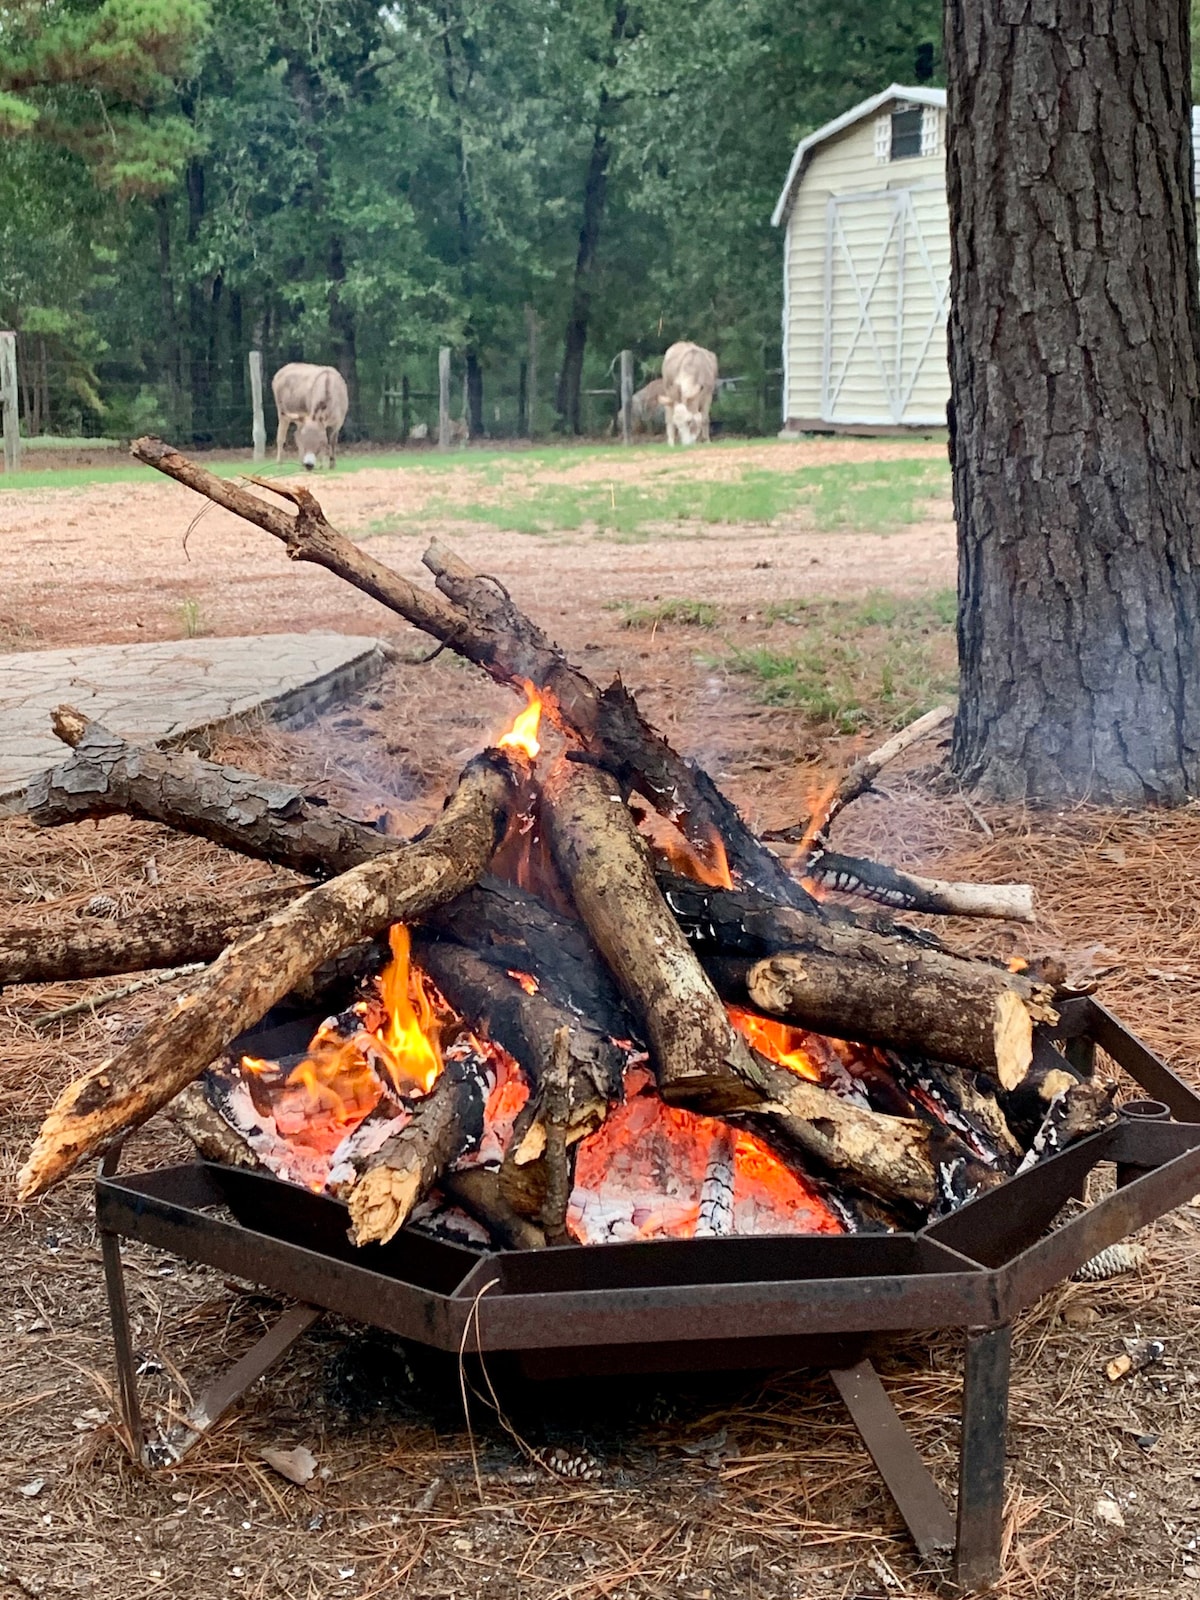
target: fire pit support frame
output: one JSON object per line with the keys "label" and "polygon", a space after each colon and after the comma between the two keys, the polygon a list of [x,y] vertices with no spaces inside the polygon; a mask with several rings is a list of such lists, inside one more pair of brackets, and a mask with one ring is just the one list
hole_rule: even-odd
{"label": "fire pit support frame", "polygon": [[[525,1363],[599,1361],[598,1370],[641,1370],[656,1352],[685,1356],[678,1366],[826,1365],[920,1550],[928,1556],[954,1547],[954,1578],[959,1592],[986,1587],[1000,1576],[1012,1319],[1096,1254],[1190,1199],[1200,1186],[1200,1096],[1097,1003],[1083,998],[1062,1006],[1062,1022],[1038,1050],[1067,1045],[1077,1061],[1098,1044],[1161,1108],[1134,1102],[1130,1114],[912,1235],[682,1240],[523,1252],[473,1250],[403,1230],[391,1244],[357,1252],[347,1241],[343,1205],[257,1173],[202,1162],[119,1177],[119,1146],[107,1155],[96,1180],[96,1208],[117,1356],[121,1405],[133,1447],[146,1465],[164,1465],[226,1408],[325,1310],[446,1351],[515,1352]],[[120,1253],[122,1237],[258,1282],[296,1305],[214,1386],[188,1423],[159,1443],[144,1438]],[[957,1514],[953,1519],[869,1362],[833,1355],[865,1339],[938,1328],[961,1328],[966,1338]],[[1124,1181],[1080,1215],[1062,1211],[1095,1166],[1113,1163]]]}

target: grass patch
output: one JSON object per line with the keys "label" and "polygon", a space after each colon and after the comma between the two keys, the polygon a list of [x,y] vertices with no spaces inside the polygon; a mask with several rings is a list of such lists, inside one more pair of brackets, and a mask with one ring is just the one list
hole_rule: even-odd
{"label": "grass patch", "polygon": [[638,483],[597,480],[573,484],[516,482],[511,471],[501,481],[507,491],[490,503],[444,501],[425,509],[447,520],[481,523],[501,531],[535,536],[588,531],[623,542],[642,540],[682,526],[748,525],[770,526],[786,513],[805,510],[821,531],[885,531],[920,520],[928,500],[948,492],[949,470],[938,461],[905,460],[780,471],[746,466],[735,476],[717,481],[691,478],[686,457],[678,457]]}
{"label": "grass patch", "polygon": [[655,629],[659,627],[695,627],[710,629],[717,624],[720,609],[712,602],[674,598],[649,604],[638,604],[631,602],[617,602],[613,608],[619,612],[622,625],[629,628]]}
{"label": "grass patch", "polygon": [[194,598],[189,597],[182,602],[179,608],[180,621],[185,637],[190,638],[202,637],[210,632],[210,627],[200,602]]}
{"label": "grass patch", "polygon": [[767,619],[795,628],[801,636],[785,649],[754,647],[734,651],[728,662],[734,670],[756,680],[759,698],[765,703],[799,709],[816,724],[838,733],[853,733],[865,727],[899,727],[956,693],[957,677],[954,634],[955,596],[948,589],[912,599],[878,591],[860,601],[806,600],[770,608]]}

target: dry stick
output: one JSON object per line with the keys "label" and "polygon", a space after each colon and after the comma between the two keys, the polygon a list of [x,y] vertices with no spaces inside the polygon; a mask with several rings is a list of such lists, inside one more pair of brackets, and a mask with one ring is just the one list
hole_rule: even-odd
{"label": "dry stick", "polygon": [[804,867],[805,877],[840,892],[854,894],[894,909],[934,914],[1033,922],[1035,918],[1033,888],[1026,884],[981,884],[930,879],[895,869],[873,861],[824,851]]}
{"label": "dry stick", "polygon": [[305,796],[296,786],[202,759],[190,750],[166,751],[131,743],[69,706],[59,706],[51,715],[52,730],[75,751],[65,762],[33,779],[25,798],[30,817],[37,825],[49,826],[121,812],[180,828],[247,855],[261,857],[309,875],[333,875],[394,848],[397,842]]}
{"label": "dry stick", "polygon": [[[543,785],[543,814],[556,860],[596,944],[622,986],[653,1047],[660,1088],[664,1098],[714,1115],[757,1111],[776,1140],[781,1138],[880,1196],[928,1206],[936,1194],[934,1130],[916,1122],[859,1110],[793,1073],[755,1057],[731,1025],[722,1004],[658,890],[641,841],[615,781],[606,773],[559,761]],[[945,1142],[958,1156],[966,1153],[956,1140]]]}
{"label": "dry stick", "polygon": [[472,1050],[459,1058],[449,1057],[429,1093],[412,1105],[412,1117],[405,1127],[370,1156],[347,1199],[355,1244],[387,1243],[406,1222],[417,1204],[431,1189],[451,1162],[479,1143],[488,1091],[486,1062]]}
{"label": "dry stick", "polygon": [[621,769],[656,808],[677,822],[704,855],[719,835],[736,874],[790,904],[810,906],[812,899],[753,833],[707,775],[681,758],[643,719],[619,681],[603,693],[522,611],[435,542],[424,557],[440,587],[455,603],[419,589],[366,554],[328,522],[317,500],[306,490],[264,481],[261,486],[295,504],[295,515],[269,504],[230,480],[219,479],[159,439],[143,438],[132,444],[132,455],[264,529],[285,544],[290,558],[318,563],[362,590],[506,684],[534,683],[546,697],[546,714],[565,735],[578,739],[595,758]]}
{"label": "dry stick", "polygon": [[490,750],[469,763],[443,813],[423,837],[312,889],[228,949],[130,1044],[65,1090],[47,1117],[19,1179],[19,1195],[28,1200],[62,1179],[84,1156],[104,1148],[120,1133],[141,1124],[195,1078],[239,1032],[256,1022],[303,977],[341,949],[398,921],[405,921],[454,896],[482,873],[507,822],[511,799],[522,776],[517,757]]}
{"label": "dry stick", "polygon": [[785,842],[808,843],[816,842],[826,837],[833,821],[849,803],[870,790],[880,771],[918,740],[942,726],[955,715],[955,707],[946,705],[935,708],[898,732],[877,749],[855,762],[843,776],[822,812],[790,827],[765,833],[764,838]]}
{"label": "dry stick", "polygon": [[204,963],[189,963],[166,969],[98,995],[89,996],[52,1011],[38,1015],[33,1020],[33,1027],[45,1028],[56,1022],[87,1012],[94,1012],[99,1008],[147,989],[169,982],[176,978],[189,975],[202,969]]}
{"label": "dry stick", "polygon": [[193,896],[117,918],[81,918],[27,927],[12,923],[0,929],[0,985],[57,982],[210,962],[231,940],[258,924],[297,896],[305,885],[272,882],[252,886],[242,894],[206,901]]}

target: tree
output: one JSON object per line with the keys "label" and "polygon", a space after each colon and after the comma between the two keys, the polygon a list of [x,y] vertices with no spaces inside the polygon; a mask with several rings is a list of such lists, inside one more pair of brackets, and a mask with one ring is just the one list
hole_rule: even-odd
{"label": "tree", "polygon": [[75,0],[54,8],[28,0],[0,0],[0,137],[30,137],[62,146],[84,157],[101,183],[123,194],[153,193],[173,181],[190,147],[190,131],[183,118],[161,112],[158,105],[202,33],[207,14],[204,0]]}
{"label": "tree", "polygon": [[1200,300],[1194,208],[1188,0],[1107,0],[1103,6],[1044,0],[1035,12],[996,0],[947,0],[945,33],[952,266],[949,342],[952,395],[951,452],[959,545],[959,641],[962,681],[952,760],[959,779],[1000,798],[1178,804],[1200,786]]}

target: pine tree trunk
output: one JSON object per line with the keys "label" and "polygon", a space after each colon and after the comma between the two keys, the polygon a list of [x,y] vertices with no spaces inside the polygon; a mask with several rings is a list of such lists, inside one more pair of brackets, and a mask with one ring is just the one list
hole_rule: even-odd
{"label": "pine tree trunk", "polygon": [[1195,672],[1200,594],[1200,349],[1187,0],[1110,0],[1100,8],[1043,0],[1035,21],[999,0],[947,0],[945,32],[948,91],[948,196],[953,241],[950,322],[951,452],[959,543],[961,695],[952,762],[960,779],[1000,798],[1179,804],[1200,781],[1200,683]]}
{"label": "pine tree trunk", "polygon": [[591,306],[591,285],[606,201],[609,146],[603,124],[598,124],[595,130],[585,183],[583,211],[571,298],[564,341],[564,351],[558,386],[557,405],[561,428],[576,435],[582,432],[582,377]]}

